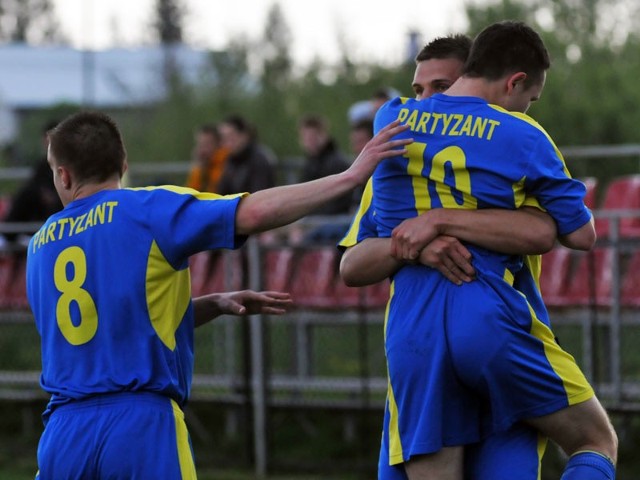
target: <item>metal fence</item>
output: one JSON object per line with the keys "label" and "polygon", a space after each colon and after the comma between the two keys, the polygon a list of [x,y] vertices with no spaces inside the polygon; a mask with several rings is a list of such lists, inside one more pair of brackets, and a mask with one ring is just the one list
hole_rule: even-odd
{"label": "metal fence", "polygon": [[[370,291],[344,288],[337,276],[337,253],[334,247],[313,244],[267,243],[253,237],[241,251],[204,254],[192,271],[194,286],[201,290],[246,287],[254,289],[299,287],[302,279],[294,275],[305,253],[316,251],[323,262],[332,268],[323,279],[311,276],[317,290],[323,290],[314,301],[300,302],[294,311],[284,316],[255,315],[245,319],[222,317],[196,333],[196,362],[192,393],[193,402],[212,402],[229,407],[225,428],[230,435],[237,431],[240,415],[249,415],[253,466],[257,476],[265,475],[271,462],[269,420],[275,410],[318,410],[344,412],[382,411],[387,385],[383,345],[384,303]],[[612,411],[640,412],[640,355],[636,347],[640,332],[640,302],[625,301],[625,288],[636,288],[640,298],[640,282],[636,286],[627,278],[638,266],[632,261],[640,251],[640,238],[628,238],[620,234],[620,220],[640,217],[638,210],[596,210],[595,217],[610,221],[609,235],[598,242],[598,247],[608,252],[609,262],[601,266],[597,255],[572,253],[566,282],[576,282],[582,274],[574,266],[586,255],[587,275],[593,278],[586,301],[550,304],[552,321],[561,341],[576,357],[607,407]],[[16,400],[46,399],[39,387],[39,343],[30,312],[20,297],[23,292],[15,285],[24,280],[9,273],[18,271],[4,268],[0,277],[0,398]],[[595,280],[602,274],[608,275],[609,287],[602,299]],[[0,262],[10,263],[21,253],[14,250],[0,252]],[[302,228],[324,223],[327,219],[318,218],[299,222]],[[0,231],[26,227],[3,224]],[[562,274],[549,265],[547,275]],[[640,158],[640,147],[631,152]]]}
{"label": "metal fence", "polygon": [[[269,465],[269,416],[275,409],[318,410],[341,412],[382,411],[387,387],[382,334],[385,305],[360,289],[349,289],[338,282],[336,264],[325,274],[301,264],[305,255],[316,252],[318,261],[337,262],[337,254],[333,246],[314,245],[264,244],[252,238],[242,250],[207,254],[207,268],[193,268],[194,284],[204,292],[208,289],[227,290],[246,286],[260,291],[279,284],[287,290],[300,291],[305,272],[318,296],[302,299],[294,311],[284,316],[254,316],[244,319],[222,317],[196,333],[196,365],[192,393],[193,402],[207,401],[230,406],[226,426],[230,434],[237,430],[238,415],[247,415],[251,420],[250,430],[256,474],[264,475]],[[620,218],[634,212],[596,212],[597,218],[608,217],[612,222],[613,234],[598,246],[611,252],[608,273],[610,280],[609,299],[598,298],[595,287],[586,302],[550,307],[553,322],[562,342],[568,341],[567,349],[575,354],[606,406],[613,411],[640,412],[640,356],[635,345],[640,333],[640,306],[623,302],[623,264],[640,251],[640,242],[620,238],[615,234]],[[0,288],[12,289],[2,297],[3,307],[0,319],[0,398],[16,400],[43,399],[44,395],[39,387],[39,344],[32,320],[16,283],[20,281],[5,275],[0,280]],[[289,257],[289,265],[286,269],[276,264],[285,252]],[[596,265],[597,259],[592,257],[592,275],[597,279]],[[236,276],[240,264],[246,264],[243,277]],[[6,252],[2,260],[13,259],[17,252]],[[205,275],[207,280],[197,279],[194,275]],[[582,255],[575,253],[574,261],[579,261]],[[580,280],[569,276],[568,282]]]}

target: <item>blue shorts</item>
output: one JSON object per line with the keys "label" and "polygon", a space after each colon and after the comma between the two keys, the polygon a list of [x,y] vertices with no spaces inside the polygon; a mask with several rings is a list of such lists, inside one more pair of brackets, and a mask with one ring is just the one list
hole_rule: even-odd
{"label": "blue shorts", "polygon": [[37,456],[39,470],[35,480],[110,479],[132,480],[165,479],[196,479],[193,455],[182,411],[175,402],[166,397],[150,393],[119,393],[98,396],[65,404],[56,408],[48,419],[39,443]]}
{"label": "blue shorts", "polygon": [[[531,427],[523,424],[517,424],[506,431],[497,433],[476,444],[469,444],[464,447],[464,480],[472,480],[539,480],[541,476],[541,461],[548,441]],[[378,474],[378,480],[408,480],[403,464],[389,465],[387,448],[383,442],[379,459]]]}
{"label": "blue shorts", "polygon": [[522,293],[512,287],[513,275],[501,265],[474,254],[477,279],[458,287],[447,280],[437,271],[421,266],[405,266],[394,276],[385,324],[385,344],[390,384],[383,433],[383,443],[387,441],[388,461],[391,466],[407,461],[411,456],[436,452],[443,447],[476,443],[493,434],[505,431],[520,420],[549,414],[571,405],[585,401],[594,395],[593,390],[571,356],[559,347],[546,321],[541,321]]}

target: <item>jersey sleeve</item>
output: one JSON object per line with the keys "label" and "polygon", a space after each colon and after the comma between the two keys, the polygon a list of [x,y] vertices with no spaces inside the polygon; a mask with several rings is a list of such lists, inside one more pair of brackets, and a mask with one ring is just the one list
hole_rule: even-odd
{"label": "jersey sleeve", "polygon": [[525,185],[528,194],[536,198],[540,204],[555,220],[558,228],[558,234],[562,236],[571,233],[586,224],[591,218],[591,211],[584,205],[584,197],[586,193],[586,188],[583,183],[571,177],[560,152],[550,139],[545,136],[541,136],[533,150],[527,166]]}
{"label": "jersey sleeve", "polygon": [[175,264],[200,251],[218,249],[238,249],[244,242],[247,237],[238,237],[235,233],[235,216],[237,207],[244,194],[221,196],[216,194],[199,192],[188,188],[176,187],[164,187],[158,189],[150,199],[149,221],[155,240],[169,262]]}

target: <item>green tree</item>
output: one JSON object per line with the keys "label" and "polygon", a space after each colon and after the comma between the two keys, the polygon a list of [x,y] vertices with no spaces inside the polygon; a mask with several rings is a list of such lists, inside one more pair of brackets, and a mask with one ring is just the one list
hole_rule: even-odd
{"label": "green tree", "polygon": [[185,8],[180,0],[156,0],[154,11],[154,21],[153,25],[158,41],[163,45],[171,45],[183,43],[183,24]]}
{"label": "green tree", "polygon": [[156,37],[163,50],[163,77],[166,88],[169,92],[179,91],[184,88],[177,59],[176,50],[183,42],[183,22],[185,9],[180,0],[155,0],[153,27],[155,31]]}
{"label": "green tree", "polygon": [[259,50],[260,54],[262,83],[265,88],[270,88],[282,90],[286,88],[291,78],[293,64],[290,52],[290,46],[292,43],[291,32],[282,11],[280,5],[276,3],[269,10],[262,41]]}
{"label": "green tree", "polygon": [[62,36],[51,0],[0,0],[0,41],[9,42],[40,43],[48,43],[62,40]]}
{"label": "green tree", "polygon": [[[526,21],[540,32],[550,52],[552,64],[541,100],[533,105],[529,113],[542,124],[560,146],[573,145],[638,143],[637,126],[640,121],[640,93],[636,86],[636,80],[640,75],[640,44],[636,33],[640,17],[630,15],[630,10],[638,13],[639,6],[625,0],[577,0],[569,2],[562,0],[502,0],[488,4],[475,3],[467,7],[470,29],[474,35],[489,23],[507,18]],[[603,180],[622,174],[633,172],[637,167],[637,159],[617,160],[613,163],[595,159],[589,162],[567,158],[571,171],[578,176],[593,175]]]}

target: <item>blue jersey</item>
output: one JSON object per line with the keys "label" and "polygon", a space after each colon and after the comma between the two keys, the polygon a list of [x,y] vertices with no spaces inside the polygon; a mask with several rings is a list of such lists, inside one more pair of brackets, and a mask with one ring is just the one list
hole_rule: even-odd
{"label": "blue jersey", "polygon": [[[477,279],[457,287],[433,269],[420,265],[405,265],[393,277],[391,298],[385,316],[385,346],[389,376],[389,388],[382,445],[390,466],[404,462],[416,455],[432,453],[446,446],[469,444],[509,429],[523,418],[545,415],[592,397],[594,393],[572,357],[556,345],[536,283],[540,263],[532,256],[523,267],[522,256],[506,255],[469,245]],[[371,213],[359,217],[375,222],[376,236],[389,237],[395,226],[432,208],[465,209],[495,208],[518,209],[534,199],[555,219],[560,236],[571,233],[589,222],[592,214],[584,205],[585,185],[571,178],[555,145],[541,127],[525,114],[511,113],[478,98],[435,95],[426,100],[394,99],[381,108],[376,116],[375,130],[398,118],[411,129],[401,135],[414,138],[406,155],[385,159],[372,175]],[[358,241],[365,236],[351,231],[344,242]]]}
{"label": "blue jersey", "polygon": [[399,98],[386,103],[376,115],[375,124],[376,131],[397,118],[411,127],[401,135],[415,139],[408,147],[408,155],[383,160],[373,174],[373,204],[379,236],[390,236],[394,226],[431,208],[496,208],[515,209],[524,205],[527,196],[535,198],[556,221],[559,235],[571,233],[588,222],[592,216],[583,201],[586,190],[582,183],[570,177],[560,153],[542,127],[525,114],[509,112],[476,97],[459,97],[437,94],[425,100]]}
{"label": "blue jersey", "polygon": [[193,336],[194,324],[188,258],[202,250],[238,247],[243,241],[235,237],[235,214],[240,195],[223,197],[178,187],[156,188],[105,190],[70,203],[60,212],[50,217],[29,243],[27,267],[27,294],[42,341],[42,364],[41,387],[52,395],[48,411],[59,404],[100,394],[118,392],[154,392],[170,398],[182,406],[188,398],[193,368]]}
{"label": "blue jersey", "polygon": [[[530,206],[546,209],[557,221],[560,235],[572,232],[590,219],[590,213],[583,203],[585,188],[581,182],[571,179],[560,153],[544,130],[528,116],[503,110],[478,98],[448,96],[439,94],[428,100],[396,99],[384,106],[376,120],[376,130],[397,117],[411,125],[411,131],[404,134],[417,140],[408,146],[409,155],[383,161],[365,188],[359,208],[347,233],[339,244],[340,248],[347,248],[369,237],[388,236],[402,220],[416,216],[431,208],[504,208],[511,209]],[[525,293],[541,318],[547,316],[539,294],[540,256],[526,256],[525,267],[520,275],[521,257],[495,254],[497,261],[502,261],[516,276],[514,286]],[[500,143],[502,156],[493,151],[494,143]],[[471,246],[472,253],[479,250]],[[467,158],[468,150],[474,153]]]}

